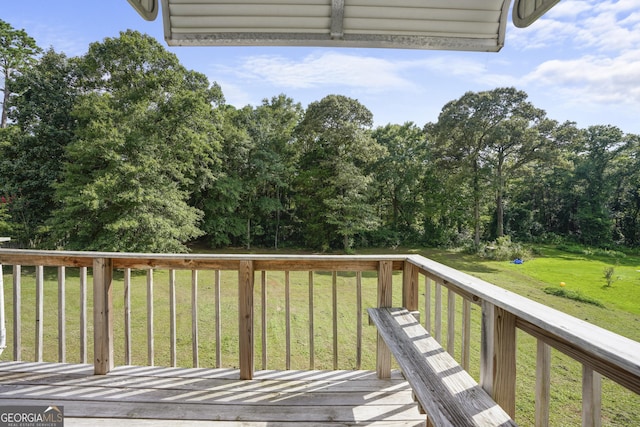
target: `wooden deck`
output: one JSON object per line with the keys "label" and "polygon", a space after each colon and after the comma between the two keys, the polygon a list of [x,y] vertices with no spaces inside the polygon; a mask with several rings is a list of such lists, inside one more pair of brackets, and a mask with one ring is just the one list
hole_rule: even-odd
{"label": "wooden deck", "polygon": [[105,376],[94,376],[92,365],[18,362],[0,362],[0,405],[56,405],[64,407],[65,426],[178,426],[187,425],[199,427],[210,426],[234,427],[311,425],[316,426],[425,426],[425,416],[419,413],[408,384],[396,370],[390,380],[378,380],[374,371],[257,371],[253,380],[239,381],[239,371],[234,369],[192,369],[126,366],[118,367]]}

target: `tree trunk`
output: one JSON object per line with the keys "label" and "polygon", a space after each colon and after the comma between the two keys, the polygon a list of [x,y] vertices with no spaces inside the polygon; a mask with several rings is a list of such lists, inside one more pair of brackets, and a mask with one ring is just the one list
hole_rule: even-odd
{"label": "tree trunk", "polygon": [[251,225],[251,218],[247,219],[247,230],[246,241],[247,248],[249,251],[250,247]]}
{"label": "tree trunk", "polygon": [[6,69],[4,79],[3,99],[3,103],[0,121],[0,128],[5,128],[7,123],[7,104],[9,97],[9,91],[8,87],[10,76],[10,71]]}
{"label": "tree trunk", "polygon": [[479,184],[479,174],[477,162],[474,165],[473,189],[474,207],[474,244],[477,248],[480,243],[480,200],[481,200]]}
{"label": "tree trunk", "polygon": [[504,188],[505,186],[503,176],[503,166],[504,160],[503,155],[504,154],[500,153],[500,157],[498,162],[497,175],[497,183],[496,208],[497,225],[496,232],[498,238],[504,236]]}
{"label": "tree trunk", "polygon": [[496,211],[497,223],[496,234],[498,238],[504,236],[504,213],[503,198],[502,191],[498,190],[496,201]]}

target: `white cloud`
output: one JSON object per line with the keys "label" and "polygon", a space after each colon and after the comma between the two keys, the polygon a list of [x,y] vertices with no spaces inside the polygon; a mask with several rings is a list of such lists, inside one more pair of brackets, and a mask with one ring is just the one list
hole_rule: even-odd
{"label": "white cloud", "polygon": [[344,86],[358,88],[376,92],[410,88],[413,84],[401,75],[402,67],[386,59],[360,55],[351,55],[330,51],[311,54],[299,60],[277,56],[254,56],[246,58],[234,72],[245,78],[256,81],[262,81],[278,87],[296,89],[316,88],[326,86]]}
{"label": "white cloud", "polygon": [[563,0],[552,8],[547,14],[526,29],[509,28],[510,41],[521,49],[542,48],[550,48],[550,46],[565,46],[570,45],[574,48],[586,50],[595,48],[601,51],[620,51],[637,48],[640,44],[640,0],[612,0],[602,1],[598,0],[582,1]]}
{"label": "white cloud", "polygon": [[538,86],[545,86],[560,93],[568,100],[572,100],[577,103],[614,104],[635,104],[640,103],[640,51],[631,51],[612,58],[604,56],[585,56],[581,58],[570,60],[551,60],[543,63],[525,77],[525,81]]}

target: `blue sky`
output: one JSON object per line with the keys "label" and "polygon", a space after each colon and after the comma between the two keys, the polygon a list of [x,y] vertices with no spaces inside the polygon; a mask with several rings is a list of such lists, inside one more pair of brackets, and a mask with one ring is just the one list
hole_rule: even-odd
{"label": "blue sky", "polygon": [[435,121],[443,106],[468,91],[490,90],[502,86],[513,86],[526,92],[534,105],[545,110],[550,118],[560,121],[575,121],[582,129],[592,125],[613,124],[627,133],[640,134],[640,0],[563,0],[542,18],[526,29],[517,29],[509,21],[504,49],[497,53],[452,52],[386,49],[341,49],[286,47],[168,47],[164,41],[161,17],[153,22],[144,21],[125,0],[96,1],[64,0],[0,0],[0,17],[16,28],[23,28],[44,48],[51,47],[70,56],[83,55],[91,43],[109,37],[117,37],[120,31],[134,29],[152,36],[177,55],[186,67],[203,73],[221,85],[227,103],[240,107],[248,104],[257,105],[264,99],[283,93],[305,106],[330,94],[341,94],[357,99],[373,112],[376,125],[412,121],[420,126]]}

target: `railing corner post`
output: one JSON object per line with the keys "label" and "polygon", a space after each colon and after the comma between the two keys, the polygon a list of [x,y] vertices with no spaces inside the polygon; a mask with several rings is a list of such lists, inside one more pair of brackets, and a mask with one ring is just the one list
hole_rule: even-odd
{"label": "railing corner post", "polygon": [[403,269],[403,288],[402,299],[403,307],[412,312],[417,312],[419,309],[419,273],[418,269],[414,264],[405,259]]}
{"label": "railing corner post", "polygon": [[108,258],[95,258],[93,262],[94,335],[94,371],[95,375],[104,375],[110,372],[114,365],[113,356],[113,314],[112,291],[113,267],[113,260]]}
{"label": "railing corner post", "polygon": [[239,266],[239,356],[240,380],[248,380],[253,379],[254,367],[254,327],[253,323],[254,305],[253,297],[254,285],[254,268],[252,260],[242,260]]}
{"label": "railing corner post", "polygon": [[[392,307],[392,293],[393,267],[391,261],[380,261],[378,269],[378,307]],[[390,378],[391,368],[391,353],[378,331],[377,338],[377,345],[376,368],[378,379]]]}

